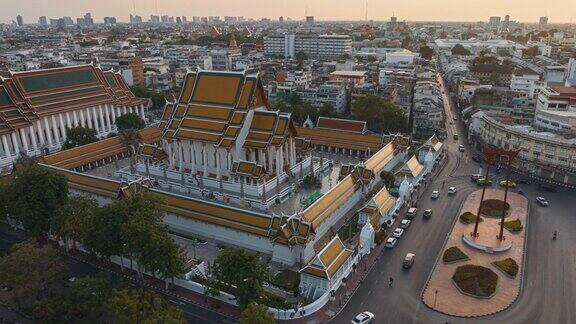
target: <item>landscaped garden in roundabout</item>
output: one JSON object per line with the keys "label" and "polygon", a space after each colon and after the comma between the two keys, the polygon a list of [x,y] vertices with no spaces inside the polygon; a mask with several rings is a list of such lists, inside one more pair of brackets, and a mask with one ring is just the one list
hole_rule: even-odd
{"label": "landscaped garden in roundabout", "polygon": [[498,276],[495,272],[488,268],[476,265],[464,265],[457,268],[452,278],[453,281],[460,291],[471,296],[481,298],[489,298],[495,293],[498,282]]}
{"label": "landscaped garden in roundabout", "polygon": [[454,246],[449,248],[444,252],[443,257],[443,262],[448,263],[453,263],[455,262],[469,260],[469,259],[468,255],[467,255],[457,247]]}
{"label": "landscaped garden in roundabout", "polygon": [[471,193],[464,201],[453,223],[453,227],[441,251],[434,269],[422,294],[423,302],[429,307],[444,314],[461,317],[471,317],[491,315],[504,310],[514,303],[519,294],[522,282],[522,267],[528,221],[528,200],[523,196],[514,192],[505,192],[499,189],[481,189]]}
{"label": "landscaped garden in roundabout", "polygon": [[497,199],[489,199],[483,201],[481,209],[481,214],[488,217],[502,217],[502,214],[505,214],[505,218],[509,214],[510,210],[510,204],[501,200]]}

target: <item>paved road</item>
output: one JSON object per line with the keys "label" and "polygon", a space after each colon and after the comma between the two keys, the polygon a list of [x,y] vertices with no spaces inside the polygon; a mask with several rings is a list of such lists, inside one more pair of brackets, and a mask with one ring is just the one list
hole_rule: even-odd
{"label": "paved road", "polygon": [[[572,200],[575,192],[542,193],[536,190],[536,185],[520,186],[530,201],[531,216],[529,220],[527,254],[523,289],[519,298],[509,309],[492,316],[475,319],[462,319],[441,314],[431,310],[421,302],[421,293],[465,197],[471,192],[477,189],[469,179],[469,175],[478,171],[479,166],[471,161],[457,149],[459,143],[453,140],[448,126],[447,152],[449,161],[436,180],[427,187],[418,205],[420,213],[425,208],[433,208],[434,214],[430,220],[425,220],[419,215],[394,249],[385,251],[375,267],[345,309],[333,322],[338,323],[348,323],[357,313],[367,310],[374,313],[378,323],[544,323],[548,324],[563,323],[576,323],[576,281],[576,256],[572,249],[576,244],[576,204]],[[403,258],[408,251],[416,254],[416,261],[412,269],[404,271],[401,266]],[[551,206],[547,208],[540,207],[534,203],[534,197],[543,194],[550,202]],[[441,189],[443,181],[447,181],[438,201],[428,199],[432,190]],[[448,186],[456,186],[459,192],[454,196],[446,196]],[[449,104],[446,115],[447,124],[452,118]],[[559,231],[558,240],[551,240],[554,229]],[[388,287],[388,277],[394,277],[393,287]],[[457,131],[462,135],[462,125],[457,124]]]}

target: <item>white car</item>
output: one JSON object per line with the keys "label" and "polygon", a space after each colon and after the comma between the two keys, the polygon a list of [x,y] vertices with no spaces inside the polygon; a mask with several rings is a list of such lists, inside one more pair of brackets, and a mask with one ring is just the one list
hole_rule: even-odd
{"label": "white car", "polygon": [[366,311],[357,315],[351,322],[353,324],[362,324],[371,323],[374,321],[375,317],[371,312]]}
{"label": "white car", "polygon": [[391,238],[388,238],[385,244],[386,247],[388,248],[392,248],[396,245],[397,241],[397,239],[393,237],[389,237]]}
{"label": "white car", "polygon": [[434,199],[438,199],[440,195],[440,192],[438,190],[434,190],[431,195],[431,198]]}
{"label": "white car", "polygon": [[400,238],[403,234],[404,233],[404,229],[400,228],[396,228],[393,233],[393,236],[396,238]]}
{"label": "white car", "polygon": [[460,152],[464,152],[465,150],[465,149],[464,145],[460,144],[459,146],[459,150]]}
{"label": "white car", "polygon": [[404,229],[406,229],[410,226],[411,222],[410,220],[405,219],[401,221],[400,227]]}
{"label": "white car", "polygon": [[541,206],[547,207],[549,206],[549,202],[543,197],[537,197],[536,200]]}
{"label": "white car", "polygon": [[455,187],[450,187],[448,190],[448,194],[451,195],[456,193],[457,192],[457,188]]}

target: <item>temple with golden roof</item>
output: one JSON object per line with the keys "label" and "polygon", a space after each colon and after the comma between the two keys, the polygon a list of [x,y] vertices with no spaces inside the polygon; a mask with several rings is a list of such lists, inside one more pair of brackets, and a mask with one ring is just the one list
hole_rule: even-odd
{"label": "temple with golden roof", "polygon": [[66,129],[78,126],[88,127],[96,130],[98,137],[104,138],[117,131],[115,123],[116,118],[127,113],[135,112],[144,118],[144,100],[135,97],[120,74],[110,71],[105,71],[91,65],[76,66],[23,72],[10,72],[0,75],[0,169],[10,168],[13,162],[22,154],[30,156],[39,156],[59,150],[66,139]]}

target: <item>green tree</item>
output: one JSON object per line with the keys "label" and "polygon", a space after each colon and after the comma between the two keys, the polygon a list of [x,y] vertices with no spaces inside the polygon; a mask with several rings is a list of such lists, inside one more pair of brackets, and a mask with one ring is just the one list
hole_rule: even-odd
{"label": "green tree", "polygon": [[430,47],[426,45],[422,45],[424,46],[421,46],[419,52],[422,57],[423,58],[428,60],[432,59],[432,58],[434,54],[434,50]]}
{"label": "green tree", "polygon": [[362,97],[355,101],[352,107],[352,114],[355,119],[366,121],[368,127],[371,131],[378,132],[395,133],[405,131],[406,127],[406,118],[403,112],[393,104],[380,97],[369,95],[370,96]]}
{"label": "green tree", "polygon": [[319,112],[319,116],[324,117],[335,117],[337,114],[332,104],[328,103],[324,103],[322,107],[320,107]]}
{"label": "green tree", "polygon": [[452,55],[471,55],[471,52],[462,45],[461,44],[457,44],[451,49]]}
{"label": "green tree", "polygon": [[523,52],[524,55],[530,57],[534,57],[539,55],[540,53],[538,46],[532,46],[532,47],[525,49]]}
{"label": "green tree", "polygon": [[145,122],[138,114],[134,113],[130,113],[126,114],[116,118],[116,125],[119,131],[120,130],[139,130],[144,128],[145,126]]}
{"label": "green tree", "polygon": [[108,313],[112,318],[114,323],[126,324],[139,323],[145,323],[149,324],[158,323],[177,324],[186,322],[182,309],[167,305],[163,298],[151,291],[138,289],[124,289],[122,290],[114,290],[107,304]]}
{"label": "green tree", "polygon": [[239,306],[243,309],[247,307],[250,302],[257,301],[262,297],[263,293],[262,285],[267,276],[268,266],[260,261],[255,254],[250,253],[243,249],[232,247],[226,247],[214,262],[214,274],[217,279],[225,284],[234,291],[235,296],[237,297]]}
{"label": "green tree", "polygon": [[114,202],[98,209],[91,221],[89,227],[91,230],[87,232],[83,243],[86,245],[96,253],[102,257],[109,258],[114,255],[123,255],[124,249],[125,239],[122,235],[122,231],[121,231],[124,220],[117,215],[121,215],[122,205],[118,202]]}
{"label": "green tree", "polygon": [[143,98],[147,98],[151,99],[152,103],[152,109],[161,109],[165,107],[166,101],[166,96],[162,93],[151,90],[141,86],[134,86],[130,89],[136,97]]}
{"label": "green tree", "polygon": [[54,323],[72,322],[78,320],[82,320],[88,322],[96,322],[103,312],[105,303],[106,303],[111,293],[111,287],[109,282],[106,278],[100,277],[84,277],[72,282],[68,288],[62,289],[55,294],[49,297],[36,302],[32,312],[34,317],[41,322]]}
{"label": "green tree", "polygon": [[252,302],[244,309],[241,315],[240,324],[271,324],[275,323],[275,319],[269,311],[267,306],[259,304]]}
{"label": "green tree", "polygon": [[382,171],[380,174],[380,178],[382,179],[384,184],[388,190],[389,190],[394,187],[395,179],[395,177],[393,173],[388,171]]}
{"label": "green tree", "polygon": [[76,242],[84,242],[91,228],[92,222],[99,208],[97,201],[91,197],[83,195],[69,197],[67,202],[59,211],[53,220],[51,227],[54,233],[60,235],[65,241],[72,240],[75,248]]}
{"label": "green tree", "polygon": [[308,55],[303,51],[300,51],[296,53],[295,57],[296,61],[298,61],[299,66],[302,66],[304,62],[304,61],[308,59]]}
{"label": "green tree", "polygon": [[8,208],[10,201],[10,196],[11,178],[7,177],[0,177],[0,221],[1,221],[5,220],[8,213]]}
{"label": "green tree", "polygon": [[96,135],[97,134],[95,130],[87,127],[78,126],[73,128],[67,128],[66,133],[66,140],[61,148],[68,149],[96,142],[98,139]]}
{"label": "green tree", "polygon": [[53,220],[56,216],[60,208],[66,204],[68,197],[68,185],[66,177],[60,174],[39,166],[31,166],[22,168],[16,171],[14,179],[11,183],[8,192],[8,210],[11,217],[20,222],[25,229],[38,238],[44,237],[49,231]]}
{"label": "green tree", "polygon": [[26,242],[15,244],[8,255],[0,259],[0,282],[12,289],[14,299],[19,308],[23,306],[30,306],[34,301],[43,299],[53,292],[56,287],[58,281],[62,279],[65,272],[65,267],[57,251],[50,245],[37,246],[33,241],[27,241]]}

